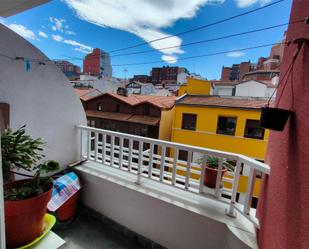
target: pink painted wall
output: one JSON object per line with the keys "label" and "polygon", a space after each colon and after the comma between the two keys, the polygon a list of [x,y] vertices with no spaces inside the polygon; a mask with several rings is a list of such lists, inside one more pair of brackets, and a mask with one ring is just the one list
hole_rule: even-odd
{"label": "pink painted wall", "polygon": [[[294,67],[293,79],[294,91],[294,105],[295,115],[288,122],[283,132],[271,132],[268,145],[267,160],[271,168],[271,173],[269,177],[265,179],[261,198],[258,209],[258,215],[260,219],[261,228],[258,235],[258,239],[260,248],[309,248],[309,43],[302,48]],[[309,16],[309,0],[294,0],[291,13],[290,21],[298,20]],[[297,38],[304,37],[309,39],[309,24],[300,23],[289,26],[287,34],[287,41],[292,41]],[[292,95],[291,80],[289,80],[283,92],[279,107],[289,110],[292,105]],[[291,62],[294,52],[297,48],[297,45],[292,44],[285,48],[281,74],[283,76]],[[282,85],[278,90],[277,99],[282,91]]]}

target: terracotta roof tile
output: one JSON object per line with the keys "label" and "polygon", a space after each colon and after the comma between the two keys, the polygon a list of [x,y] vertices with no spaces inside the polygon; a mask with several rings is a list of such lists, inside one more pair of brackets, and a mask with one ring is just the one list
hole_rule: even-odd
{"label": "terracotta roof tile", "polygon": [[154,117],[139,115],[135,115],[122,113],[108,112],[97,111],[91,110],[86,110],[86,113],[87,117],[103,118],[104,119],[114,120],[128,122],[144,124],[149,125],[158,125],[160,121],[160,118],[158,117]]}
{"label": "terracotta roof tile", "polygon": [[[181,99],[176,102],[176,105],[201,105],[213,107],[220,107],[235,108],[254,109],[258,109],[265,106],[266,105],[268,100],[267,99],[255,98],[247,98],[227,97],[219,96],[199,95],[188,95]],[[269,105],[273,105],[273,101],[271,101]]]}
{"label": "terracotta roof tile", "polygon": [[86,101],[101,94],[102,94],[99,90],[91,88],[92,89],[82,89],[74,88],[74,92],[79,96],[81,100]]}
{"label": "terracotta roof tile", "polygon": [[124,96],[113,93],[105,93],[98,96],[96,96],[90,99],[88,99],[88,101],[101,96],[106,95],[104,94],[111,96],[128,104],[129,105],[133,106],[138,105],[144,103],[148,103],[153,105],[161,109],[170,109],[174,106],[176,98],[175,96],[163,96],[143,95],[134,95]]}

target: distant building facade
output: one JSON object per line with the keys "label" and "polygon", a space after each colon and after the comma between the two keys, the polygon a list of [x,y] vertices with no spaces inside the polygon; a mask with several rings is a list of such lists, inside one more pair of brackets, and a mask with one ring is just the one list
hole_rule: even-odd
{"label": "distant building facade", "polygon": [[270,80],[274,77],[280,75],[280,67],[281,61],[283,57],[284,46],[285,36],[283,41],[273,46],[270,53],[269,57],[260,57],[256,64],[250,62],[242,62],[238,64],[233,64],[232,67],[222,67],[221,77],[221,81],[225,81],[256,80]]}
{"label": "distant building facade", "polygon": [[120,132],[152,138],[157,138],[165,140],[170,140],[173,115],[173,109],[175,102],[175,97],[147,96],[142,95],[126,96],[110,93],[105,93],[86,100],[84,106],[89,126]]}
{"label": "distant building facade", "polygon": [[151,83],[132,82],[131,82],[130,83],[126,85],[126,87],[128,94],[135,94],[148,95],[156,92],[156,90],[153,84]]}
{"label": "distant building facade", "polygon": [[158,67],[152,68],[151,73],[152,83],[155,84],[160,84],[164,81],[170,83],[177,84],[177,80],[178,74],[183,73],[188,73],[188,71],[186,68],[180,67],[176,67],[165,66],[161,67]]}
{"label": "distant building facade", "polygon": [[55,65],[71,80],[78,79],[81,73],[81,68],[78,66],[71,63],[67,61],[63,60],[64,61],[54,61]]}
{"label": "distant building facade", "polygon": [[112,77],[112,72],[111,61],[109,53],[106,52],[98,48],[95,48],[92,53],[86,55],[83,62],[83,73],[95,76],[104,77],[108,77],[108,78]]}
{"label": "distant building facade", "polygon": [[151,83],[152,81],[151,76],[145,75],[134,75],[133,78],[130,79],[130,82],[136,82],[147,83]]}

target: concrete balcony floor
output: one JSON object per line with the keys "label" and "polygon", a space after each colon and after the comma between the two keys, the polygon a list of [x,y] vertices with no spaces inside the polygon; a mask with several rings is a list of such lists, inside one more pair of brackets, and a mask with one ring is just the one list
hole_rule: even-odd
{"label": "concrete balcony floor", "polygon": [[97,213],[85,207],[81,207],[75,220],[68,224],[56,225],[54,232],[67,242],[60,248],[67,249],[117,249],[125,249],[154,248],[164,248],[149,240],[108,219]]}

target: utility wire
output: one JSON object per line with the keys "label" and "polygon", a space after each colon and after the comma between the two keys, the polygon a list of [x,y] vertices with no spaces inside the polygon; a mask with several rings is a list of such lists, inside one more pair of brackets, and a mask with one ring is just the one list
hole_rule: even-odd
{"label": "utility wire", "polygon": [[[223,51],[212,53],[207,54],[203,54],[192,56],[179,58],[176,60],[180,61],[187,60],[204,57],[214,56],[234,52],[250,50],[268,47],[281,44],[286,44],[285,42],[283,43],[273,43],[260,45],[249,47],[239,49]],[[51,65],[43,63],[47,61],[55,63],[54,62],[53,60],[48,60],[30,59],[22,57],[12,57],[0,52],[0,56],[2,56],[12,60],[20,60],[24,61],[26,60],[30,62],[37,62],[38,64],[45,65]],[[158,61],[138,62],[134,63],[118,64],[114,64],[110,66],[129,66],[140,65],[151,64],[160,63],[163,61],[161,60],[156,60]],[[168,62],[174,62],[174,60],[165,60]]]}
{"label": "utility wire", "polygon": [[[213,53],[197,55],[193,56],[179,58],[176,60],[180,61],[193,59],[197,58],[213,56],[230,53],[233,52],[243,51],[256,49],[261,48],[268,47],[280,44],[287,44],[285,43],[273,43],[269,44],[266,44],[255,46],[238,49],[232,50],[222,51]],[[156,60],[158,61],[139,62],[135,63],[117,64],[112,65],[113,67],[116,66],[127,66],[140,65],[151,64],[160,63],[163,61],[161,60]],[[167,62],[175,62],[175,60],[164,60]]]}
{"label": "utility wire", "polygon": [[173,35],[170,35],[166,36],[156,39],[151,40],[146,42],[139,43],[131,46],[125,47],[110,51],[110,53],[112,53],[129,49],[145,45],[149,44],[166,39],[177,36],[179,36],[193,32],[207,28],[213,26],[244,16],[261,10],[280,3],[286,0],[279,0],[277,1],[276,1],[258,8],[236,15],[223,19],[204,25],[191,29],[180,32]]}
{"label": "utility wire", "polygon": [[[289,25],[292,25],[297,23],[301,23],[305,21],[305,19],[301,19],[303,20],[299,20],[281,24],[266,27],[253,30],[245,31],[246,32],[236,33],[232,34],[214,38],[203,40],[187,43],[183,43],[185,44],[175,46],[165,47],[158,49],[151,49],[133,52],[118,54],[109,56],[111,57],[111,58],[124,56],[140,54],[148,53],[166,50],[174,48],[189,46],[197,44],[206,43],[215,41],[222,40],[234,37],[250,34],[272,29]],[[82,60],[85,58],[77,57],[73,57],[66,55],[62,55],[64,56],[71,60]],[[87,59],[96,59],[100,57],[100,55],[97,55]]]}

